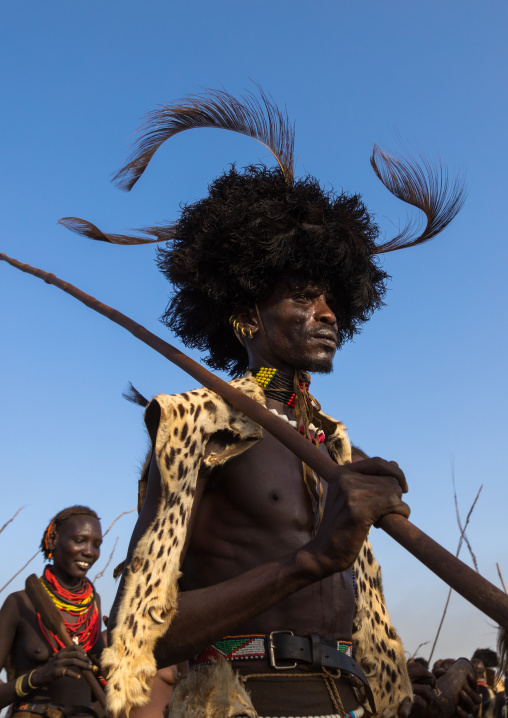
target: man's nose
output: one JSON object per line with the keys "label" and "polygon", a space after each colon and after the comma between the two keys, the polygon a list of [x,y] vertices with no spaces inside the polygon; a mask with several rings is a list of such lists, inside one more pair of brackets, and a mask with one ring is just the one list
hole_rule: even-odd
{"label": "man's nose", "polygon": [[326,298],[322,297],[318,301],[316,310],[317,320],[327,324],[334,325],[337,323],[336,316],[334,312],[331,308]]}

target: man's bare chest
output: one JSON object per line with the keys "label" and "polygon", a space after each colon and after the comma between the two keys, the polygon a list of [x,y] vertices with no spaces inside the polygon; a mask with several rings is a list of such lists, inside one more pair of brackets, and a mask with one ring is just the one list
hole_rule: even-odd
{"label": "man's bare chest", "polygon": [[265,431],[263,439],[246,452],[224,466],[218,475],[212,478],[211,490],[218,490],[231,506],[254,517],[268,528],[274,521],[281,522],[288,528],[307,530],[310,517],[309,506],[303,482],[301,461],[291,452]]}
{"label": "man's bare chest", "polygon": [[[271,436],[266,434],[263,439],[242,454],[215,469],[210,476],[196,516],[184,565],[181,585],[184,590],[201,588],[231,579],[249,570],[282,558],[305,545],[311,540],[312,514],[310,497],[304,484],[301,461]],[[296,596],[286,599],[261,617],[256,630],[267,626],[279,628],[289,615],[305,631],[316,631],[325,635],[350,636],[354,606],[354,592],[351,571],[338,574],[307,588]],[[327,488],[324,483],[325,502]]]}
{"label": "man's bare chest", "polygon": [[250,546],[260,553],[273,551],[275,547],[282,552],[298,548],[309,540],[312,521],[310,499],[303,481],[302,465],[299,459],[270,435],[266,433],[262,440],[243,453],[220,467],[215,468],[207,480],[207,487],[201,499],[192,533],[190,551],[209,548],[211,539],[214,546],[219,542],[237,545],[249,537]]}

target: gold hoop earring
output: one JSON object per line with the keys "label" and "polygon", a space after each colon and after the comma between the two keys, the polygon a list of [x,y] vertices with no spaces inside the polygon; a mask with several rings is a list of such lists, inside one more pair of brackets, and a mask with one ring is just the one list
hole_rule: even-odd
{"label": "gold hoop earring", "polygon": [[228,322],[233,328],[236,333],[246,338],[253,339],[253,333],[252,329],[246,330],[243,324],[242,324],[236,319],[234,315],[230,315]]}

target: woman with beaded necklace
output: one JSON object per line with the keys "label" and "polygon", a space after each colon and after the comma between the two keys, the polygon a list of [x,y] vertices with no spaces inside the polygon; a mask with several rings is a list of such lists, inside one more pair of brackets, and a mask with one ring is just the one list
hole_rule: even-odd
{"label": "woman with beaded necklace", "polygon": [[66,628],[73,641],[73,646],[64,647],[59,638],[46,628],[24,590],[9,595],[0,611],[0,668],[9,662],[14,677],[0,687],[0,707],[11,706],[11,718],[29,718],[29,714],[45,715],[50,717],[96,715],[92,705],[91,688],[83,677],[80,669],[92,669],[92,659],[97,662],[104,645],[100,629],[100,600],[86,574],[99,557],[102,534],[99,518],[93,510],[83,506],[74,506],[58,512],[44,532],[40,547],[44,557],[53,562],[47,564],[40,581],[62,614]]}

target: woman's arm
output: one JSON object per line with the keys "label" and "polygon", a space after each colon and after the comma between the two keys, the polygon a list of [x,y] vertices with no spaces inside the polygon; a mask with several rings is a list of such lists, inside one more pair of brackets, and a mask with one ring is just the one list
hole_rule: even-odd
{"label": "woman's arm", "polygon": [[[46,663],[32,670],[19,675],[13,680],[0,685],[0,708],[6,707],[32,693],[34,689],[53,683],[58,678],[64,676],[74,678],[81,678],[81,674],[77,669],[82,668],[89,669],[93,666],[81,647],[74,645],[60,651],[52,656]],[[7,658],[12,651],[16,640],[19,640],[18,631],[20,620],[19,602],[15,594],[10,594],[0,610],[0,668],[5,667]]]}
{"label": "woman's arm", "polygon": [[[17,628],[19,621],[19,611],[17,602],[14,594],[10,594],[7,598],[0,610],[0,669],[5,668],[6,663],[13,646]],[[0,707],[6,707],[16,700],[15,685],[15,681],[7,681],[9,682],[0,684]]]}

